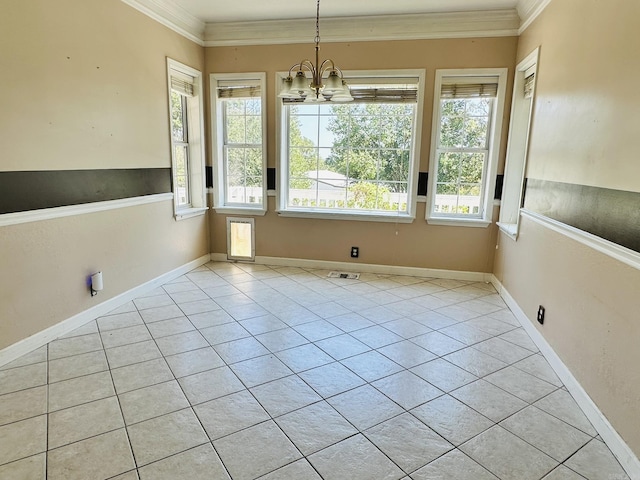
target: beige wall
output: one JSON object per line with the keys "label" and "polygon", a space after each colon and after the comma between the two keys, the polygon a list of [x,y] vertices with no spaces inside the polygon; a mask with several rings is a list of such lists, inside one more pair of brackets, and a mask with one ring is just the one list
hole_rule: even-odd
{"label": "beige wall", "polygon": [[552,2],[537,21],[521,35],[518,48],[519,60],[541,45],[533,131],[530,147],[531,159],[527,175],[534,178],[640,192],[640,164],[638,160],[637,137],[640,126],[640,92],[637,79],[640,75],[638,24],[640,20],[640,1],[612,0],[605,2],[594,0],[562,0]]}
{"label": "beige wall", "polygon": [[[170,167],[166,55],[201,70],[204,63],[203,49],[150,19],[118,0],[31,0],[27,2],[5,2],[0,17],[0,53],[2,77],[0,92],[0,171]],[[135,286],[208,253],[208,229],[206,215],[177,223],[173,218],[171,200],[159,203],[44,221],[0,227],[0,348],[5,347]],[[98,268],[104,272],[105,290],[96,297],[90,298],[85,282],[86,276]]]}
{"label": "beige wall", "polygon": [[[522,58],[540,44],[541,50],[537,73],[538,79],[527,177],[640,191],[640,164],[635,146],[640,125],[640,92],[635,87],[640,68],[637,59],[639,3],[626,1],[603,2],[595,0],[555,0],[520,38],[518,58]],[[501,233],[494,271],[496,275],[561,358],[615,428],[636,454],[640,455],[640,357],[640,271],[523,217],[520,235],[516,243]],[[546,307],[545,326],[539,326],[534,320],[539,303]]]}
{"label": "beige wall", "polygon": [[[460,227],[428,226],[425,220],[425,204],[418,204],[416,219],[412,224],[397,224],[353,221],[282,218],[275,214],[275,198],[270,198],[268,215],[256,218],[256,255],[267,256],[344,261],[351,261],[349,254],[351,245],[360,247],[360,262],[371,264],[396,265],[469,271],[489,272],[492,268],[496,231],[494,226],[484,229]],[[427,171],[429,162],[435,70],[442,68],[508,67],[512,78],[517,44],[517,37],[373,42],[331,43],[321,44],[321,58],[331,58],[344,70],[395,69],[426,68],[426,83],[421,146],[420,171]],[[311,37],[309,44],[206,48],[206,74],[260,71],[267,71],[268,163],[269,167],[278,167],[276,156],[275,72],[288,70],[291,65],[313,54],[313,45]],[[226,253],[225,216],[214,214],[212,222],[211,251],[215,253]],[[500,158],[503,163],[508,123],[509,105],[507,103]],[[506,97],[510,98],[511,84]]]}
{"label": "beige wall", "polygon": [[[0,349],[59,322],[186,263],[208,253],[205,216],[195,221],[174,222],[172,201],[156,203],[5,227],[1,227],[0,249],[3,253],[2,268],[0,277]],[[85,279],[98,269],[103,271],[104,289],[95,297],[91,297]]]}

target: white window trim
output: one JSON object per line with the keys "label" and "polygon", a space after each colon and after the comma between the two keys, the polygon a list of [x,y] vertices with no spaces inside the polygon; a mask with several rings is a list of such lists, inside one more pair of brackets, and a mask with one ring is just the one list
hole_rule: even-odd
{"label": "white window trim", "polygon": [[[236,261],[255,262],[255,218],[226,217],[227,239],[227,259],[232,261]],[[247,223],[251,225],[251,232],[252,236],[251,245],[251,257],[239,257],[231,255],[231,222],[240,223]]]}
{"label": "white window trim", "polygon": [[195,69],[167,57],[167,86],[169,106],[169,122],[171,113],[171,80],[172,74],[189,76],[193,79],[194,91],[194,96],[189,98],[187,111],[188,117],[189,163],[189,185],[191,196],[191,205],[178,207],[177,200],[177,193],[173,173],[175,169],[173,139],[170,126],[172,181],[174,192],[174,219],[180,220],[202,215],[208,210],[206,203],[205,171],[204,162],[205,157],[204,146],[204,113],[202,73]]}
{"label": "white window trim", "polygon": [[[507,83],[508,68],[479,68],[475,69],[442,69],[436,70],[434,90],[434,101],[431,143],[429,167],[429,182],[427,200],[426,219],[429,224],[438,225],[474,227],[487,227],[492,224],[493,208],[493,194],[495,187],[499,158],[501,134]],[[482,217],[465,217],[453,215],[435,215],[433,211],[435,200],[437,177],[436,171],[438,139],[440,128],[441,105],[440,92],[444,77],[483,77],[485,76],[498,77],[498,89],[492,114],[488,154],[484,182],[484,197],[482,201]]]}
{"label": "white window trim", "polygon": [[[210,74],[211,135],[213,151],[213,208],[217,213],[257,215],[262,216],[266,214],[267,208],[267,187],[266,182],[267,160],[267,113],[266,72],[251,72],[249,73],[218,73]],[[221,121],[221,108],[216,92],[216,85],[219,80],[259,80],[261,88],[261,114],[263,138],[262,146],[263,178],[263,200],[262,205],[236,204],[225,202],[225,183],[223,155],[224,142],[223,125]]]}
{"label": "white window trim", "polygon": [[[510,118],[509,135],[505,165],[503,196],[498,224],[501,231],[514,241],[518,238],[520,219],[520,208],[524,192],[523,188],[527,162],[529,141],[531,130],[531,124],[537,79],[537,67],[539,56],[539,48],[536,48],[516,66],[513,91],[513,95]],[[531,99],[525,99],[523,92],[526,73],[532,70],[535,74]],[[513,134],[516,130],[520,137],[516,139]]]}
{"label": "white window trim", "polygon": [[354,210],[318,209],[313,210],[300,208],[292,209],[287,207],[288,164],[284,169],[282,154],[287,151],[287,139],[282,136],[284,115],[282,104],[278,96],[282,88],[283,82],[288,76],[288,72],[276,72],[275,76],[276,116],[276,156],[278,163],[279,171],[276,194],[276,211],[280,216],[287,217],[382,222],[412,223],[416,219],[418,177],[420,165],[420,153],[424,99],[424,93],[426,73],[425,69],[393,69],[389,70],[369,70],[343,71],[345,79],[354,78],[379,77],[399,78],[418,77],[418,86],[412,150],[412,160],[411,171],[407,187],[408,213],[359,212]]}

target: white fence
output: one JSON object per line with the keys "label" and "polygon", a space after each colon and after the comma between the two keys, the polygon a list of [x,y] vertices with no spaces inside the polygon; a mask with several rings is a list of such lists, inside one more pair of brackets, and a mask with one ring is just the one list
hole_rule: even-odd
{"label": "white fence", "polygon": [[[315,207],[333,209],[347,208],[347,195],[344,189],[321,190],[307,189],[289,189],[289,205],[296,207]],[[480,210],[480,196],[436,195],[435,213],[461,213],[478,214]],[[233,203],[262,203],[263,191],[261,187],[232,187],[229,191],[229,201]],[[407,207],[408,197],[406,193],[389,192],[384,195],[383,201],[391,208],[387,210],[398,211],[404,211]]]}

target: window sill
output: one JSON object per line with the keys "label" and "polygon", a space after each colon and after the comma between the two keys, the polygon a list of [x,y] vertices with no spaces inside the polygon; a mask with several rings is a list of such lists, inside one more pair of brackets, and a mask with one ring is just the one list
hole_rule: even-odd
{"label": "window sill", "polygon": [[427,217],[426,222],[431,225],[452,226],[467,227],[482,228],[486,228],[493,223],[487,220],[477,218],[469,219],[460,218],[444,217]]}
{"label": "window sill", "polygon": [[200,207],[198,208],[187,208],[176,211],[175,216],[175,220],[178,221],[190,218],[197,216],[204,215],[207,211],[209,207]]}
{"label": "window sill", "polygon": [[508,223],[498,222],[497,224],[500,230],[512,239],[517,241],[518,229],[518,224],[514,223]]}
{"label": "window sill", "polygon": [[264,216],[266,213],[266,208],[241,207],[227,206],[222,206],[220,207],[213,207],[213,209],[216,213],[227,214],[237,214],[257,216]]}
{"label": "window sill", "polygon": [[365,221],[372,222],[411,223],[415,220],[415,217],[407,214],[361,213],[355,213],[342,211],[338,212],[325,210],[320,211],[300,210],[278,210],[278,215],[283,217],[316,219],[335,220]]}

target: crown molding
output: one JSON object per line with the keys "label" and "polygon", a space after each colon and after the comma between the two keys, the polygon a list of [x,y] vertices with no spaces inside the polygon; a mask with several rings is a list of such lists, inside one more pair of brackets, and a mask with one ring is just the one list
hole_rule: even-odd
{"label": "crown molding", "polygon": [[551,1],[552,0],[519,0],[517,6],[517,11],[521,21],[518,31],[518,36],[538,17]]}
{"label": "crown molding", "polygon": [[204,46],[204,42],[205,22],[190,14],[169,0],[121,0],[126,4],[148,16],[158,22],[199,45]]}
{"label": "crown molding", "polygon": [[[336,17],[321,19],[322,42],[430,39],[508,36],[517,36],[520,23],[520,19],[515,9],[504,10],[376,16]],[[313,41],[313,33],[315,29],[315,18],[307,19],[216,23],[205,25],[204,46],[230,46],[305,43]]]}
{"label": "crown molding", "polygon": [[[520,35],[549,4],[552,0],[519,0],[516,8],[503,10],[437,13],[322,18],[322,42],[430,39],[511,36]],[[171,0],[120,0],[126,4],[201,46],[232,46],[304,43],[311,42],[316,18],[239,22],[206,23],[179,7]]]}

